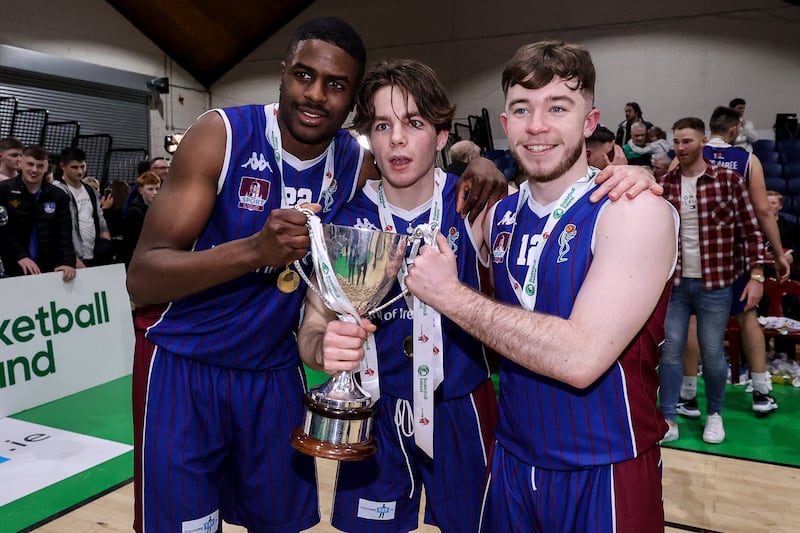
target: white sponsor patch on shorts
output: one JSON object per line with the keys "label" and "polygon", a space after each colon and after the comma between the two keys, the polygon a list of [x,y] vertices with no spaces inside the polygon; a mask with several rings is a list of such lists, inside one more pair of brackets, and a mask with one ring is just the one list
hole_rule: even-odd
{"label": "white sponsor patch on shorts", "polygon": [[384,502],[377,502],[359,498],[358,510],[357,517],[372,520],[393,520],[395,517],[396,505],[396,501]]}
{"label": "white sponsor patch on shorts", "polygon": [[183,522],[182,525],[181,533],[218,533],[220,524],[219,515],[219,510],[216,510],[209,515],[197,519]]}

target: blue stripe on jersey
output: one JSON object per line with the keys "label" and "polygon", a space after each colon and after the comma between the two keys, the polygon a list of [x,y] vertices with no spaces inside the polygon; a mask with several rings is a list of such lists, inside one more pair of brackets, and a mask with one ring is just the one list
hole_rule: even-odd
{"label": "blue stripe on jersey", "polygon": [[[284,268],[265,267],[197,294],[172,303],[160,321],[148,330],[148,339],[176,354],[218,366],[250,370],[277,369],[297,364],[298,357],[294,333],[297,328],[305,287],[288,295],[276,289],[276,277]],[[272,148],[266,137],[265,106],[245,106],[217,110],[230,127],[229,156],[223,167],[224,174],[212,213],[195,246],[194,250],[205,250],[226,242],[252,235],[264,227],[271,210],[281,208],[281,183]],[[334,172],[336,189],[330,212],[319,214],[325,223],[346,203],[355,187],[362,160],[362,151],[355,139],[346,131],[340,129],[335,138]],[[284,160],[284,177],[287,189],[306,192],[316,201],[320,195],[324,162],[324,156],[314,165],[304,170],[294,169]]]}
{"label": "blue stripe on jersey", "polygon": [[714,165],[730,169],[740,174],[744,178],[745,183],[749,185],[748,167],[751,154],[741,147],[719,147],[707,145],[703,149],[703,157],[711,161]]}
{"label": "blue stripe on jersey", "polygon": [[[402,348],[404,338],[412,334],[412,319],[404,298],[382,311],[376,334],[381,390],[393,396],[412,400],[412,361],[404,355]],[[437,391],[437,398],[447,399],[467,395],[488,378],[490,374],[482,345],[444,316],[441,324],[446,342],[444,349],[444,381]],[[480,288],[478,269],[479,261],[473,245],[470,241],[464,221],[456,212],[456,177],[449,174],[443,192],[443,210],[442,231],[447,237],[456,253],[460,280],[470,286]],[[334,223],[341,225],[381,228],[377,203],[362,190],[334,219]],[[395,226],[398,233],[405,233],[410,222],[394,215]],[[429,214],[428,210],[412,222],[417,223],[428,222]],[[402,289],[396,281],[388,297],[398,295]]]}
{"label": "blue stripe on jersey", "polygon": [[[535,373],[506,359],[501,364],[500,414],[497,435],[498,441],[517,457],[529,464],[556,470],[618,462],[637,456],[643,440],[634,434],[642,428],[651,446],[659,437],[659,421],[655,402],[657,342],[645,327],[618,362],[589,388],[581,390]],[[545,242],[539,270],[539,291],[534,309],[538,312],[568,318],[592,260],[592,241],[595,227],[603,202],[596,204],[589,203],[590,190],[559,221]],[[525,207],[519,215],[510,245],[509,240],[518,195],[512,195],[496,207],[491,241],[496,298],[505,303],[520,305],[508,278],[507,267],[518,282],[525,279],[531,247],[541,245],[539,235],[546,221]],[[653,405],[649,410],[631,409],[631,393],[635,399]],[[613,320],[613,317],[598,317],[598,320]]]}

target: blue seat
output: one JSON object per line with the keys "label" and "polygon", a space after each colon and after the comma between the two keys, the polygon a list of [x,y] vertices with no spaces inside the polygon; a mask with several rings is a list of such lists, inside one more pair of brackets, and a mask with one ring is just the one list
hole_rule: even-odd
{"label": "blue seat", "polygon": [[780,155],[778,152],[774,151],[759,153],[754,150],[753,154],[754,153],[763,164],[780,164]]}
{"label": "blue seat", "polygon": [[757,154],[760,158],[762,153],[775,152],[776,150],[775,141],[767,139],[759,139],[752,144],[753,152]]}
{"label": "blue seat", "polygon": [[791,214],[800,215],[800,196],[784,196],[784,206],[783,210]]}
{"label": "blue seat", "polygon": [[780,216],[790,222],[796,226],[797,226],[798,222],[798,217],[796,214],[782,210],[781,210],[779,214]]}
{"label": "blue seat", "polygon": [[[800,161],[797,162],[784,164],[783,167],[783,174],[786,179],[796,179],[800,180]],[[766,176],[766,170],[765,173]]]}
{"label": "blue seat", "polygon": [[796,162],[800,162],[800,139],[791,138],[789,139],[782,139],[776,143],[777,150],[780,154],[781,160],[784,164]]}
{"label": "blue seat", "polygon": [[491,150],[486,150],[482,155],[482,156],[491,160],[497,163],[497,161],[505,156],[506,150],[493,149]]}
{"label": "blue seat", "polygon": [[765,177],[783,177],[784,175],[783,166],[779,163],[762,163],[764,173]]}
{"label": "blue seat", "polygon": [[765,181],[766,189],[778,192],[782,194],[787,194],[787,183],[785,179],[781,177],[765,176]]}
{"label": "blue seat", "polygon": [[792,196],[796,195],[800,195],[800,177],[793,179],[786,179],[786,193]]}

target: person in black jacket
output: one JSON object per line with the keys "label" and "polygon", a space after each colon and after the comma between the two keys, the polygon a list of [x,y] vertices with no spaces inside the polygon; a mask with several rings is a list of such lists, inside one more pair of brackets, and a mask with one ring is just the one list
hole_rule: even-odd
{"label": "person in black jacket", "polygon": [[137,178],[139,195],[131,203],[124,217],[124,227],[123,240],[125,251],[126,249],[124,260],[126,266],[129,265],[140,236],[147,211],[149,206],[156,196],[161,184],[161,180],[157,174],[151,171],[147,171]]}
{"label": "person in black jacket", "polygon": [[76,259],[71,235],[72,227],[69,205],[69,199],[65,193],[42,179],[48,164],[48,154],[42,147],[33,145],[26,148],[23,152],[21,172],[16,178],[3,181],[0,185],[0,203],[8,212],[8,221],[0,234],[0,252],[8,277],[56,271],[62,272],[64,281],[74,280]]}

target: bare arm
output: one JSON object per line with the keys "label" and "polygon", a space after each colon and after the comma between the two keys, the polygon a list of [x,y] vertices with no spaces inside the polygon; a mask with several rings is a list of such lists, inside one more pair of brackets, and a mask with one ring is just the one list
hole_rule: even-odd
{"label": "bare arm", "polygon": [[[439,237],[440,254],[424,247],[406,279],[407,286],[419,297],[449,317],[471,334],[504,356],[538,373],[580,388],[589,386],[612,365],[649,317],[661,296],[673,265],[677,239],[672,211],[666,202],[647,193],[634,200],[625,199],[607,206],[597,226],[595,256],[569,318],[565,319],[506,305],[489,299],[458,282],[454,258],[443,237]],[[602,320],[597,317],[614,317],[614,320]]]}
{"label": "bare arm", "polygon": [[491,206],[508,194],[508,186],[504,175],[490,159],[479,157],[471,160],[457,182],[457,210],[462,216],[469,215],[469,221],[474,223],[476,218],[487,206]]}
{"label": "bare arm", "polygon": [[305,227],[306,217],[294,209],[273,210],[263,229],[251,236],[221,244],[206,250],[190,251],[209,219],[216,199],[217,185],[223,164],[226,142],[226,131],[221,117],[216,113],[209,113],[200,118],[188,131],[175,155],[169,178],[149,208],[140,239],[128,271],[127,285],[132,298],[138,305],[168,302],[188,296],[230,280],[264,266],[281,266],[303,257],[309,245],[309,238]]}
{"label": "bare arm", "polygon": [[788,279],[790,272],[790,266],[784,253],[777,221],[770,208],[766,190],[763,167],[757,156],[751,154],[749,168],[749,180],[748,191],[760,228],[771,245],[774,256],[776,273],[780,283]]}
{"label": "bare arm", "polygon": [[298,347],[300,356],[304,363],[315,370],[331,373],[342,370],[352,370],[358,368],[364,355],[363,345],[368,332],[374,332],[376,327],[367,320],[362,318],[362,325],[358,325],[338,320],[333,312],[325,306],[321,299],[310,289],[306,294],[304,316],[298,335]]}

